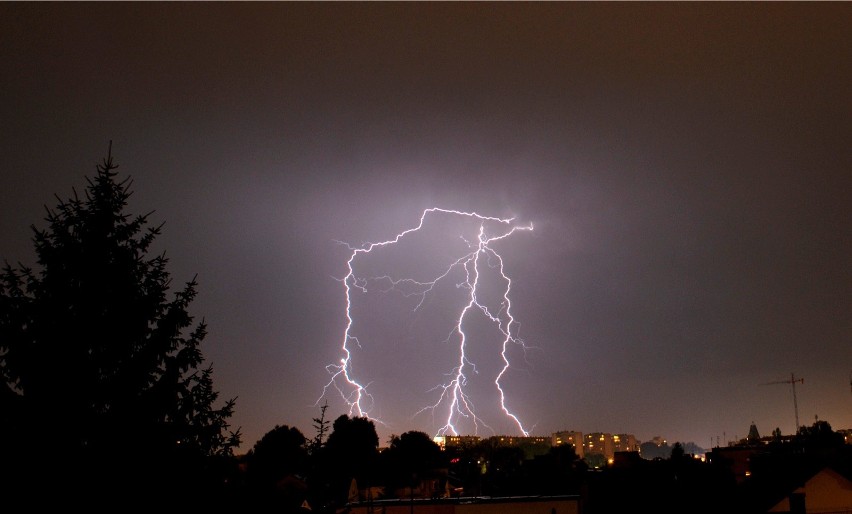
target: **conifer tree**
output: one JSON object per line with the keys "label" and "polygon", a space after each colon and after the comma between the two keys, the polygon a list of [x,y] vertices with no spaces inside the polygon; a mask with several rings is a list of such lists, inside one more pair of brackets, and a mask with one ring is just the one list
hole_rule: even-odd
{"label": "conifer tree", "polygon": [[196,483],[212,458],[230,456],[240,441],[240,433],[228,430],[236,399],[218,405],[218,392],[213,389],[211,365],[205,366],[200,346],[207,332],[205,320],[196,322],[187,309],[197,294],[195,277],[172,294],[166,254],[148,254],[163,225],[147,226],[150,214],[132,216],[124,213],[131,195],[129,177],[120,181],[110,151],[88,182],[82,198],[77,193],[47,210],[45,230],[33,227],[37,267],[5,264],[0,281],[0,405],[5,413],[0,424],[0,450],[5,451],[8,474],[23,480],[58,480],[89,488],[143,483],[161,486]]}

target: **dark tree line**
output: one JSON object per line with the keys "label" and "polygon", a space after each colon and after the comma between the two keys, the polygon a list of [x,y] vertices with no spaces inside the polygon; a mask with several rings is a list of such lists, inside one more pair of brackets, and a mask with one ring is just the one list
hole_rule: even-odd
{"label": "dark tree line", "polygon": [[326,443],[316,444],[316,438],[310,440],[293,427],[276,427],[262,438],[247,454],[244,490],[254,503],[262,498],[273,499],[277,510],[297,512],[305,498],[313,512],[338,512],[353,498],[359,501],[413,497],[544,495],[578,494],[585,466],[571,446],[560,446],[532,459],[525,457],[522,448],[502,446],[493,439],[485,439],[476,444],[443,450],[423,431],[410,431],[391,437],[386,448],[380,452],[374,423],[367,418],[342,415],[335,419]]}

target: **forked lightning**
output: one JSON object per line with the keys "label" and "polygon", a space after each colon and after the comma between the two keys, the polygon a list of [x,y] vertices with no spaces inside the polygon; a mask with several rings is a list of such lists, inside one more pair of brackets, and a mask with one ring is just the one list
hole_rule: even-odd
{"label": "forked lightning", "polygon": [[[447,375],[449,381],[436,385],[432,392],[437,392],[437,400],[417,412],[431,411],[445,421],[436,435],[459,435],[456,427],[462,418],[472,423],[475,431],[481,426],[490,428],[475,412],[473,401],[466,390],[467,373],[476,369],[467,354],[468,337],[464,329],[464,322],[478,312],[499,329],[502,340],[500,351],[502,366],[494,381],[502,411],[524,436],[530,434],[518,417],[509,409],[506,395],[501,382],[510,367],[508,352],[510,345],[518,345],[526,350],[524,343],[517,335],[517,324],[513,316],[510,297],[512,282],[504,270],[503,257],[491,246],[494,242],[502,240],[519,231],[533,231],[532,225],[515,225],[512,218],[500,218],[480,215],[475,212],[466,212],[433,207],[423,211],[417,226],[403,231],[386,241],[365,244],[360,247],[347,246],[351,252],[347,261],[347,273],[341,280],[344,286],[346,324],[341,346],[342,357],[338,363],[325,366],[331,377],[323,389],[322,399],[331,390],[336,390],[349,407],[349,415],[369,418],[382,424],[382,420],[369,416],[375,402],[368,390],[368,384],[356,377],[352,362],[353,350],[363,344],[353,333],[352,296],[353,288],[365,292],[370,281],[381,280],[392,289],[404,284],[411,295],[421,296],[415,310],[419,308],[428,294],[455,270],[460,270],[464,279],[457,287],[465,296],[466,302],[454,322],[449,337],[457,342],[457,358],[455,366]],[[468,241],[467,251],[451,262],[434,279],[424,282],[408,278],[380,277],[362,277],[356,274],[356,261],[364,255],[398,243],[407,235],[422,229],[428,218],[440,215],[466,217],[480,222],[476,241]],[[490,308],[478,295],[482,266],[496,267],[501,283],[502,300],[498,306]]]}

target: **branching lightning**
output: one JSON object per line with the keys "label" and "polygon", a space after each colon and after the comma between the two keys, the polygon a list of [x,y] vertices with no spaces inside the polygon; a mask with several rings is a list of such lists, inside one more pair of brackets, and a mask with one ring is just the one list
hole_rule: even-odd
{"label": "branching lightning", "polygon": [[[326,369],[331,377],[324,387],[320,400],[331,391],[336,391],[348,406],[350,416],[367,417],[382,424],[382,420],[369,416],[376,403],[368,388],[370,384],[357,377],[353,361],[353,352],[362,347],[362,343],[354,333],[353,291],[367,292],[374,284],[381,292],[398,291],[407,297],[420,297],[414,309],[419,309],[438,284],[449,279],[452,272],[461,272],[463,280],[454,286],[465,295],[465,302],[453,323],[446,341],[456,343],[457,353],[454,367],[445,375],[446,380],[430,390],[437,400],[417,411],[415,416],[428,411],[442,420],[437,435],[458,435],[457,426],[462,419],[472,424],[476,433],[482,427],[490,428],[488,424],[477,415],[473,400],[467,389],[469,373],[477,373],[476,365],[469,357],[469,336],[465,331],[465,324],[473,316],[479,314],[499,331],[501,341],[499,355],[502,367],[493,380],[499,399],[499,406],[503,413],[517,428],[522,435],[530,435],[519,419],[509,408],[508,400],[501,381],[510,368],[509,349],[515,344],[525,351],[527,347],[517,334],[517,323],[512,313],[511,291],[512,281],[505,271],[502,257],[491,245],[520,231],[533,231],[532,225],[515,225],[513,217],[508,219],[480,215],[476,213],[436,208],[429,208],[423,211],[417,226],[403,231],[387,241],[369,243],[356,247],[343,243],[351,252],[346,264],[348,272],[341,280],[345,290],[345,313],[346,323],[341,345],[342,357],[338,363],[326,365]],[[475,240],[464,239],[466,249],[460,256],[451,259],[438,275],[426,281],[384,275],[368,277],[359,276],[356,272],[356,261],[365,255],[399,243],[406,235],[422,230],[429,216],[446,215],[474,220],[480,225]],[[496,305],[489,305],[480,295],[483,266],[495,270],[500,281],[500,302]]]}

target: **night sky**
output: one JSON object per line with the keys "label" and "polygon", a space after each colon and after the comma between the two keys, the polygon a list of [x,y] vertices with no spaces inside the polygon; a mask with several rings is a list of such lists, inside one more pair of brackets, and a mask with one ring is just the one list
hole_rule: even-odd
{"label": "night sky", "polygon": [[[345,277],[352,248],[391,239],[416,225],[429,207],[475,213],[534,228],[492,243],[510,279],[514,334],[529,350],[510,343],[513,367],[503,381],[509,408],[535,436],[562,430],[634,434],[641,442],[655,437],[707,446],[746,435],[753,421],[762,435],[794,432],[795,415],[791,385],[765,383],[803,377],[796,389],[800,425],[827,420],[835,430],[852,426],[852,4],[843,2],[575,3],[26,3],[4,2],[0,4],[0,260],[35,264],[30,225],[44,226],[44,208],[82,188],[110,147],[122,174],[133,179],[130,212],[165,224],[155,251],[166,251],[175,288],[197,275],[200,291],[189,311],[210,326],[202,348],[221,399],[238,398],[231,428],[241,428],[244,452],[276,425],[296,426],[308,436],[326,398],[329,419],[352,412],[334,388],[320,398],[331,377],[326,367],[340,363],[347,322]],[[350,293],[358,348],[351,373],[371,391],[380,442],[410,429],[436,434],[445,420],[417,410],[438,400],[432,387],[448,379],[459,344],[451,324],[468,291],[456,274],[423,298],[376,287]],[[354,262],[363,277],[434,278],[476,239],[480,225],[491,235],[496,227],[469,217],[437,212],[425,217],[423,229]],[[500,414],[492,381],[501,342],[499,330],[479,316],[465,324],[471,366],[469,395],[482,419],[479,435],[520,434],[509,418]],[[482,295],[499,304],[501,282],[484,266]]]}

